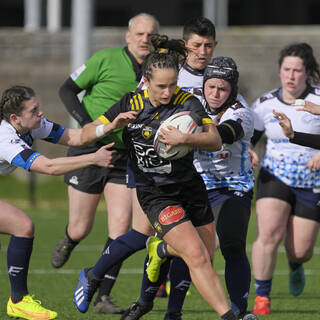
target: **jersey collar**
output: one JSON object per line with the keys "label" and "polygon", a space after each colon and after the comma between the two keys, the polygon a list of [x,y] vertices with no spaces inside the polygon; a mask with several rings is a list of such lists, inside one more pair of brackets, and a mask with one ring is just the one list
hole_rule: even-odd
{"label": "jersey collar", "polygon": [[182,68],[183,68],[189,72],[190,73],[197,76],[203,76],[204,72],[204,68],[203,70],[195,69],[188,65],[189,64],[184,64]]}

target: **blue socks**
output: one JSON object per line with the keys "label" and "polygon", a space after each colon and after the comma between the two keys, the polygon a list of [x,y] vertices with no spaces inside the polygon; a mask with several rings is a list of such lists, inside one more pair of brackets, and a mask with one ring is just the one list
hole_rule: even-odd
{"label": "blue socks", "polygon": [[247,311],[248,300],[251,278],[251,271],[250,266],[247,255],[245,254],[239,256],[225,257],[225,279],[227,288],[231,302],[232,308],[234,312],[238,311],[243,312]]}
{"label": "blue socks", "polygon": [[146,246],[145,244],[148,238],[148,236],[134,230],[132,230],[127,233],[113,240],[109,246],[105,251],[93,268],[92,271],[96,278],[102,279],[109,269],[115,265],[123,261],[135,252],[145,248]]}
{"label": "blue socks", "polygon": [[138,300],[141,304],[148,305],[152,304],[158,290],[160,286],[165,280],[169,271],[171,259],[169,258],[161,265],[160,270],[160,274],[159,278],[157,282],[151,282],[148,278],[146,271],[146,265],[149,259],[149,258],[148,254],[147,256],[144,263],[144,271],[143,275],[141,291],[140,292],[140,296]]}
{"label": "blue socks", "polygon": [[8,273],[11,285],[11,296],[14,303],[21,301],[24,295],[28,294],[27,283],[27,279],[30,259],[32,251],[33,245],[33,238],[29,238],[19,237],[12,236],[9,243],[7,251],[7,259]]}
{"label": "blue socks", "polygon": [[257,296],[261,296],[270,298],[270,294],[272,285],[272,278],[268,280],[256,280],[255,278],[255,288],[256,294]]}
{"label": "blue socks", "polygon": [[170,273],[169,271],[170,285],[171,285],[170,290],[170,294],[168,304],[168,313],[177,313],[181,312],[186,295],[191,283],[191,279],[188,267],[182,258],[174,257],[171,262]]}

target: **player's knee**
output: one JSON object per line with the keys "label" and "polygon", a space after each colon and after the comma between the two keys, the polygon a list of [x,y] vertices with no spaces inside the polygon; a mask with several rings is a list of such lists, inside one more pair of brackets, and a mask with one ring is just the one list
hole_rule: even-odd
{"label": "player's knee", "polygon": [[246,254],[246,245],[244,241],[242,241],[238,240],[238,241],[231,242],[224,244],[225,243],[220,243],[220,248],[222,253],[224,257],[232,257],[241,255]]}
{"label": "player's knee", "polygon": [[198,268],[202,266],[207,263],[211,263],[210,257],[208,252],[205,247],[200,245],[201,244],[193,244],[192,246],[188,248],[188,252],[186,253],[185,254],[185,260],[190,268]]}
{"label": "player's knee", "polygon": [[19,224],[19,228],[16,230],[15,235],[18,236],[29,238],[30,238],[34,236],[35,228],[33,221],[28,217],[26,215],[26,218],[22,221]]}

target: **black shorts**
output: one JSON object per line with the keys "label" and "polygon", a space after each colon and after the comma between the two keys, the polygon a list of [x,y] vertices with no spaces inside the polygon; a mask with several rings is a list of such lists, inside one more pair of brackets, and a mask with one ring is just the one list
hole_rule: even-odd
{"label": "black shorts", "polygon": [[210,224],[214,219],[211,210],[205,186],[201,177],[195,177],[192,181],[176,184],[160,186],[137,186],[137,195],[142,208],[156,232],[158,237],[162,238],[167,232],[183,222],[190,220],[195,227]]}
{"label": "black shorts", "polygon": [[291,214],[304,218],[320,222],[320,193],[315,193],[313,189],[301,188],[295,188],[288,186],[276,177],[265,170],[261,168],[259,175],[258,180],[256,200],[263,198],[269,197],[279,199],[285,201],[291,205],[292,209]]}
{"label": "black shorts", "polygon": [[[107,183],[126,184],[126,172],[128,155],[126,150],[117,149],[118,155],[114,163],[114,168],[105,168],[93,165],[88,167],[70,172],[64,175],[64,182],[67,184],[80,191],[91,194],[99,194],[103,192],[104,188]],[[71,147],[68,151],[67,156],[74,156],[91,153],[96,151],[99,148],[95,146],[93,147]]]}

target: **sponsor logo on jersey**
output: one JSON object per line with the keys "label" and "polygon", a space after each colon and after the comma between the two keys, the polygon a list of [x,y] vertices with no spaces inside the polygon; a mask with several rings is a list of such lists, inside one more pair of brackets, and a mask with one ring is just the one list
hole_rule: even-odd
{"label": "sponsor logo on jersey", "polygon": [[145,125],[143,124],[139,124],[129,123],[128,126],[128,128],[137,129],[139,129],[143,127]]}
{"label": "sponsor logo on jersey", "polygon": [[142,135],[145,139],[149,139],[152,134],[152,127],[148,126],[145,126],[142,130]]}
{"label": "sponsor logo on jersey", "polygon": [[179,221],[184,217],[185,213],[185,212],[183,209],[183,208],[176,206],[169,206],[160,212],[158,220],[159,220],[160,224],[165,225],[167,225],[175,223]]}

